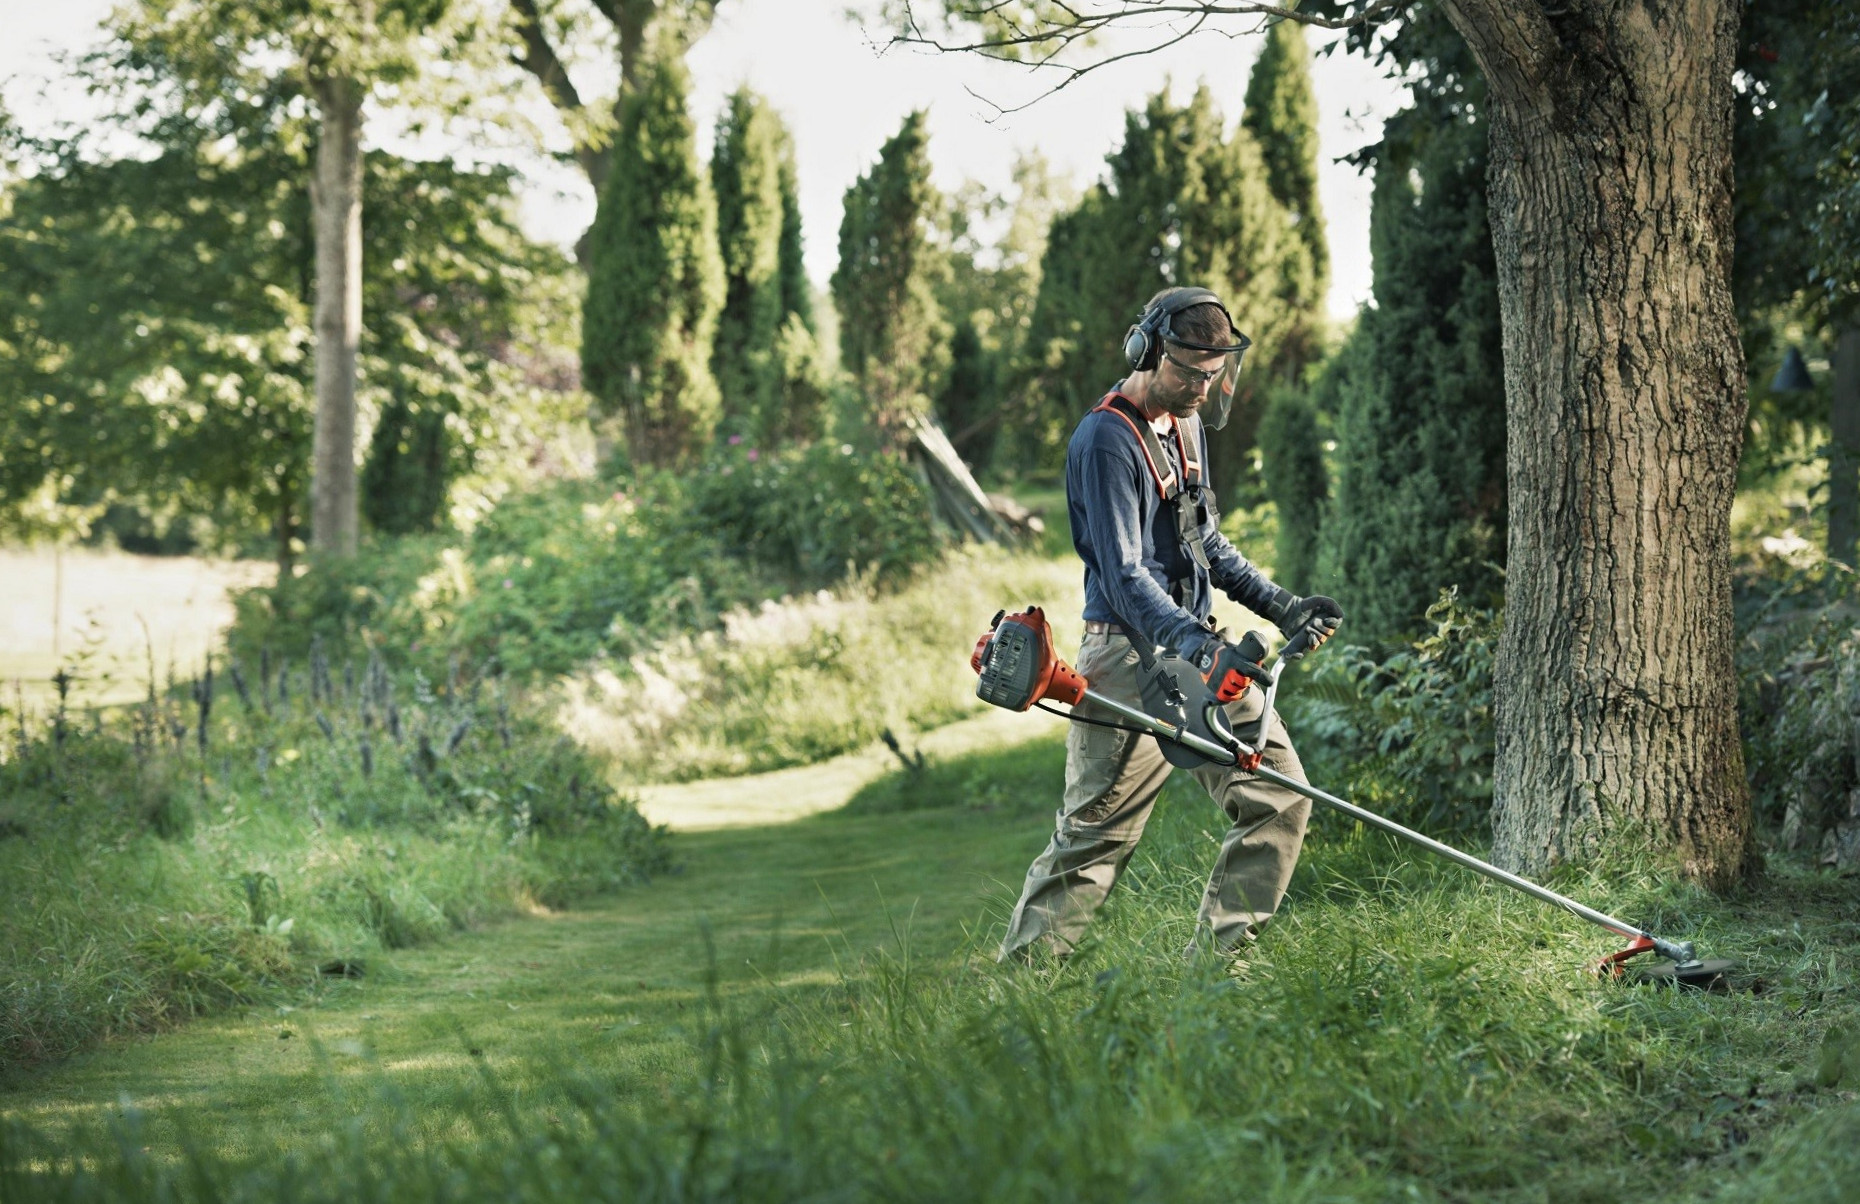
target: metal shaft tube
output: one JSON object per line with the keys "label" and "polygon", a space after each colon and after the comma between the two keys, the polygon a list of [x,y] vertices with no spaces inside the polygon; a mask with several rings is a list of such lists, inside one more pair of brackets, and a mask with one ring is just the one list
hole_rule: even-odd
{"label": "metal shaft tube", "polygon": [[1262,765],[1253,773],[1344,813],[1365,824],[1419,845],[1440,856],[1546,902],[1563,908],[1592,923],[1628,937],[1651,936],[1635,926],[1588,907],[1576,901],[1377,814]]}
{"label": "metal shaft tube", "polygon": [[1140,708],[1105,696],[1088,687],[1083,696],[1095,704],[1111,711],[1147,732],[1182,745],[1218,764],[1233,765],[1238,759],[1237,750],[1207,740],[1192,732],[1182,731],[1170,723],[1152,716]]}
{"label": "metal shaft tube", "polygon": [[[1262,766],[1251,772],[1304,796],[1339,811],[1367,825],[1413,843],[1473,871],[1567,911],[1591,923],[1630,938],[1643,938],[1652,941],[1658,953],[1679,963],[1694,962],[1696,955],[1691,942],[1670,942],[1496,866],[1322,790]],[[1112,699],[1088,688],[1084,697],[1162,739],[1170,739],[1219,764],[1231,765],[1255,750],[1236,740],[1237,747],[1224,747],[1154,717],[1138,707]],[[1275,665],[1267,700],[1269,708],[1279,675]]]}

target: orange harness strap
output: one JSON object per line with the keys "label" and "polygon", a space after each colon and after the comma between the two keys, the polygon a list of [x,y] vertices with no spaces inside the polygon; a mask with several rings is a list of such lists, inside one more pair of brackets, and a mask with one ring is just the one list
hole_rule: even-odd
{"label": "orange harness strap", "polygon": [[[1113,389],[1093,410],[1114,413],[1129,426],[1141,449],[1161,499],[1168,503],[1180,490],[1174,471],[1168,466],[1155,430],[1140,420],[1141,414],[1129,398]],[[1180,422],[1171,415],[1171,428],[1189,483],[1198,483],[1200,476],[1200,465],[1192,456],[1182,434]]]}

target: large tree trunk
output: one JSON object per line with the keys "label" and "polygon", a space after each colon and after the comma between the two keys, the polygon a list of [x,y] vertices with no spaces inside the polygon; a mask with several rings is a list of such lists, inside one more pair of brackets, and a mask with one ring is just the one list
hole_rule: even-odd
{"label": "large tree trunk", "polygon": [[1856,545],[1860,540],[1860,326],[1848,324],[1840,327],[1836,345],[1830,417],[1828,556],[1849,566],[1855,565]]}
{"label": "large tree trunk", "polygon": [[319,551],[349,556],[357,549],[357,516],[355,454],[357,354],[362,321],[361,160],[361,85],[352,79],[338,77],[318,81],[315,89],[321,120],[312,197],[316,245],[315,370],[316,409],[313,446],[312,541]]}
{"label": "large tree trunk", "polygon": [[1720,885],[1740,874],[1750,837],[1749,810],[1735,707],[1728,523],[1745,412],[1745,373],[1730,296],[1732,72],[1739,11],[1735,0],[1574,0],[1558,5],[1508,0],[1444,0],[1450,17],[1472,47],[1491,87],[1490,205],[1504,334],[1510,503],[1506,625],[1498,661],[1495,857],[1527,872],[1594,849],[1603,836],[1647,837],[1678,852],[1689,875]]}

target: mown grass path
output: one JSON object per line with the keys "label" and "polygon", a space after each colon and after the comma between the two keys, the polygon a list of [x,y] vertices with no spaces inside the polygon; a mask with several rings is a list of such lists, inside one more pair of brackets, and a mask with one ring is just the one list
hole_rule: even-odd
{"label": "mown grass path", "polygon": [[[628,1091],[655,1092],[692,1056],[688,1033],[712,972],[727,1000],[752,1009],[765,997],[832,985],[839,964],[907,937],[915,949],[946,954],[965,940],[965,931],[1008,902],[1048,820],[1038,811],[1003,812],[956,808],[870,816],[826,815],[786,823],[686,833],[678,837],[679,872],[578,909],[510,922],[397,955],[359,980],[328,983],[316,999],[246,1009],[151,1038],[115,1042],[11,1084],[0,1095],[0,1113],[50,1131],[105,1122],[128,1100],[145,1114],[151,1147],[170,1147],[182,1136],[237,1159],[262,1159],[339,1124],[379,1091],[396,1092],[436,1135],[454,1125],[459,1091],[488,1069],[501,1083],[545,1108],[564,1068],[600,1075]],[[793,812],[794,800],[762,785],[761,798],[779,815]]]}

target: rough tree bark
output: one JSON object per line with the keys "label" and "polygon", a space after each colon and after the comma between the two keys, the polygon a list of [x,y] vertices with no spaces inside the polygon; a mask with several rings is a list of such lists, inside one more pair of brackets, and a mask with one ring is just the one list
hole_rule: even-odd
{"label": "rough tree bark", "polygon": [[1490,87],[1490,205],[1504,334],[1509,443],[1510,518],[1506,626],[1497,662],[1496,859],[1514,869],[1539,870],[1620,832],[1678,850],[1690,876],[1723,885],[1742,871],[1751,832],[1733,683],[1728,523],[1745,413],[1745,372],[1730,294],[1732,77],[1738,20],[1737,0],[1569,0],[1556,4],[1507,0],[1443,0],[1448,15],[1474,51]]}
{"label": "rough tree bark", "polygon": [[357,506],[355,449],[357,356],[362,316],[362,198],[361,111],[364,88],[354,79],[336,75],[317,80],[313,88],[321,119],[312,195],[316,251],[315,331],[316,335],[315,381],[316,403],[312,457],[312,542],[319,551],[349,556],[357,549]]}
{"label": "rough tree bark", "polygon": [[1842,324],[1837,335],[1830,413],[1828,556],[1852,567],[1860,537],[1860,325]]}

